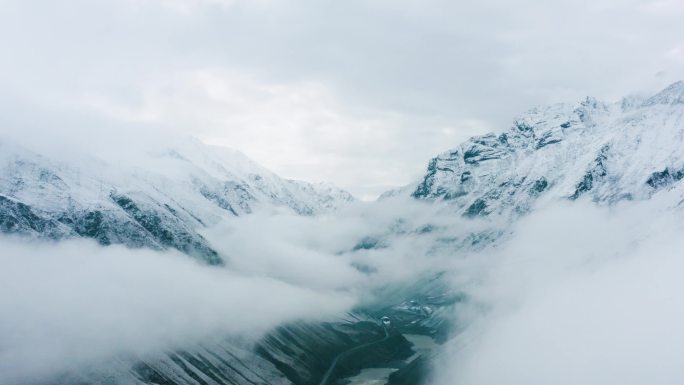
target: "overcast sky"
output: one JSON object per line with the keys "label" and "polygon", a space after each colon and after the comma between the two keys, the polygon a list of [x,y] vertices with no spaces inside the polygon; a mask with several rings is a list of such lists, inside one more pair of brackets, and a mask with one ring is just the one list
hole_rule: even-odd
{"label": "overcast sky", "polygon": [[[504,130],[516,115],[533,106],[556,101],[573,101],[589,94],[610,101],[632,92],[653,92],[684,76],[684,3],[680,0],[585,0],[563,1],[535,0],[371,0],[367,1],[287,0],[0,0],[0,114],[17,116],[15,120],[30,119],[46,111],[95,114],[121,125],[141,123],[189,133],[207,142],[236,148],[282,176],[312,181],[329,180],[363,198],[373,197],[385,190],[420,178],[429,158],[474,134]],[[64,122],[54,121],[50,128],[56,137],[67,128]]]}

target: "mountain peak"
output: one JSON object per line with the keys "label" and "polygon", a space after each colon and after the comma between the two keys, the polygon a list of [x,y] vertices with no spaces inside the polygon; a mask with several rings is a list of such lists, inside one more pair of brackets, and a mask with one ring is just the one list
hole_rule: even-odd
{"label": "mountain peak", "polygon": [[[580,101],[579,105],[555,105],[535,108],[516,121],[513,127],[498,136],[491,134],[472,138],[459,146],[432,159],[422,180],[413,191],[414,198],[447,201],[466,217],[480,217],[492,214],[516,216],[528,212],[539,199],[585,199],[610,204],[623,200],[636,200],[647,199],[660,190],[676,186],[684,188],[684,156],[680,150],[684,145],[680,123],[684,117],[684,82],[676,82],[642,104],[641,99],[629,98],[613,104],[602,103],[590,97]],[[632,106],[640,108],[638,113],[632,112]]]}
{"label": "mountain peak", "polygon": [[658,104],[664,104],[668,105],[677,104],[684,104],[684,81],[677,81],[664,89],[657,94],[646,100],[646,101],[642,104],[646,106]]}

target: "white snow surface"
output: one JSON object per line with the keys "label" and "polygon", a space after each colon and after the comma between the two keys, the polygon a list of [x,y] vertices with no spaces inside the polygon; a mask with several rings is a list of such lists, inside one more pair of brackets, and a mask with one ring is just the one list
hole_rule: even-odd
{"label": "white snow surface", "polygon": [[262,204],[287,207],[301,214],[314,214],[336,209],[355,200],[350,194],[327,183],[314,184],[282,178],[255,163],[239,152],[223,147],[206,145],[194,139],[165,150],[145,153],[135,165],[110,163],[106,160],[86,155],[78,162],[49,159],[13,143],[0,139],[0,193],[40,209],[57,210],[65,206],[65,201],[73,201],[106,207],[111,206],[108,197],[110,191],[128,192],[142,194],[161,201],[174,201],[178,205],[183,205],[199,218],[212,222],[216,219],[216,204],[201,196],[200,189],[206,188],[226,199],[232,209],[229,213],[239,215],[249,213]]}

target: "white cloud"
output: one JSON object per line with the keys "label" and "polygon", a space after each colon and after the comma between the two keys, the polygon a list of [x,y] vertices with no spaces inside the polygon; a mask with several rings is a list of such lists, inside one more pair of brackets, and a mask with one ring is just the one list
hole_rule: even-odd
{"label": "white cloud", "polygon": [[438,367],[434,383],[482,385],[507,383],[512,384],[676,384],[684,373],[678,359],[684,354],[684,335],[680,326],[684,320],[684,313],[679,293],[684,289],[679,273],[684,266],[681,253],[684,243],[680,236],[683,227],[677,211],[652,203],[627,203],[610,210],[583,204],[544,210],[525,219],[517,225],[512,239],[490,254],[485,268],[462,265],[460,274],[470,277],[470,282],[460,281],[459,287],[469,295],[473,306],[461,308],[459,318],[466,330],[449,343]]}
{"label": "white cloud", "polygon": [[[105,96],[89,94],[82,97],[82,103],[116,120],[151,124],[191,132],[206,142],[239,149],[259,163],[285,177],[317,181],[331,180],[362,198],[373,197],[393,187],[417,180],[424,170],[424,164],[435,148],[464,139],[463,133],[481,132],[484,124],[478,121],[464,121],[461,128],[438,126],[422,130],[427,135],[410,142],[415,130],[405,122],[411,118],[395,112],[380,112],[375,116],[359,115],[347,109],[328,87],[320,83],[305,81],[293,83],[264,84],[254,77],[240,72],[217,69],[203,69],[166,74],[140,86],[141,98],[134,106]],[[431,148],[427,151],[415,151],[416,146]],[[395,160],[390,165],[385,161],[390,158]]]}
{"label": "white cloud", "polygon": [[[682,44],[681,2],[621,0],[554,2],[534,0],[513,3],[502,1],[404,1],[340,2],[332,1],[142,0],[71,1],[66,5],[49,1],[3,2],[0,6],[0,33],[11,38],[0,41],[0,83],[4,100],[25,100],[36,109],[83,111],[83,96],[123,116],[152,120],[203,135],[206,139],[234,146],[285,176],[335,182],[362,196],[373,196],[392,185],[407,183],[419,177],[429,157],[454,146],[471,134],[504,129],[516,114],[536,104],[579,99],[587,94],[609,99],[640,91],[652,92],[680,78],[684,72],[677,48]],[[4,103],[4,114],[18,114]]]}
{"label": "white cloud", "polygon": [[221,7],[227,9],[240,6],[255,7],[266,7],[271,6],[279,0],[121,0],[131,6],[140,8],[145,7],[161,6],[188,16],[192,16],[192,13],[204,7]]}
{"label": "white cloud", "polygon": [[[149,354],[223,337],[251,342],[275,326],[294,320],[335,320],[358,304],[372,299],[378,288],[409,281],[442,264],[442,258],[420,258],[437,235],[428,235],[420,239],[398,236],[384,248],[351,252],[355,245],[365,237],[386,238],[390,228],[400,226],[411,229],[426,222],[448,224],[455,221],[449,214],[434,216],[436,208],[420,201],[388,201],[377,204],[357,204],[334,215],[313,217],[300,217],[287,212],[264,210],[243,218],[234,218],[202,232],[212,245],[226,257],[226,267],[208,267],[178,253],[128,249],[122,246],[101,247],[90,241],[79,240],[40,243],[0,236],[0,375],[0,383],[14,384],[31,383],[86,368],[98,368],[115,358]],[[368,267],[375,273],[367,274],[355,269],[354,264]]]}
{"label": "white cloud", "polygon": [[0,383],[27,383],[92,364],[123,354],[145,354],[221,336],[252,339],[283,322],[301,319],[322,319],[336,316],[350,307],[354,301],[353,296],[319,288],[309,289],[304,281],[295,286],[264,276],[242,275],[220,268],[202,266],[179,254],[127,249],[117,246],[103,248],[87,241],[70,241],[57,244],[33,244],[5,237],[0,240],[0,335],[2,339],[0,350]]}
{"label": "white cloud", "polygon": [[229,262],[230,268],[251,275],[272,277],[292,284],[315,288],[331,290],[336,289],[351,290],[357,294],[361,294],[361,288],[368,285],[367,277],[351,266],[350,258],[338,252],[349,250],[368,230],[368,225],[359,219],[353,217],[341,218],[336,216],[304,217],[286,213],[260,212],[244,218],[235,218],[206,231],[205,236],[225,255],[231,255]]}

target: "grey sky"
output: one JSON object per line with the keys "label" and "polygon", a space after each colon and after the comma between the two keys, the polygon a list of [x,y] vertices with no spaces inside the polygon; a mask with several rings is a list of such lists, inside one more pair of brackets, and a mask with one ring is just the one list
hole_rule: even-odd
{"label": "grey sky", "polygon": [[[387,189],[419,179],[430,156],[452,147],[471,135],[505,128],[517,114],[537,104],[578,99],[586,95],[612,100],[630,92],[652,92],[684,76],[684,3],[678,0],[460,1],[378,0],[374,1],[276,0],[80,0],[66,1],[0,0],[0,113],[20,122],[47,110],[96,115],[112,121],[108,127],[142,123],[190,133],[206,141],[236,148],[282,176],[310,180],[329,180],[364,198],[372,197]],[[55,120],[50,128],[58,136],[68,127]]]}

